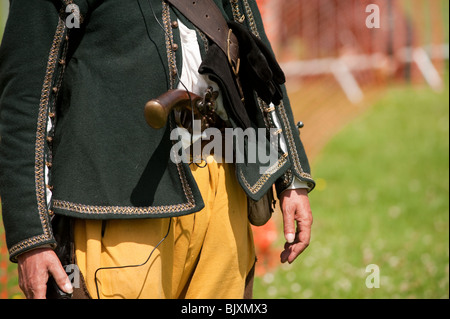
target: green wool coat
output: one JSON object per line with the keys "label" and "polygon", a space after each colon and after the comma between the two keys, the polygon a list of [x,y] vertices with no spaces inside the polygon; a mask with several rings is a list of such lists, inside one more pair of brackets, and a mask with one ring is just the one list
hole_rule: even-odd
{"label": "green wool coat", "polygon": [[[10,12],[0,50],[0,193],[8,247],[12,262],[21,253],[42,245],[56,245],[50,222],[54,214],[90,219],[159,218],[185,215],[201,210],[205,205],[187,163],[174,164],[170,159],[170,151],[174,143],[170,138],[171,124],[157,131],[147,126],[143,111],[146,102],[177,86],[182,60],[179,31],[175,22],[179,18],[190,27],[195,28],[181,14],[161,0],[20,0],[10,0]],[[280,151],[278,160],[271,169],[261,174],[258,164],[236,164],[236,177],[250,198],[259,200],[275,182],[278,193],[287,188],[296,177],[314,187],[308,163],[292,113],[287,95],[276,110],[288,148],[286,155]],[[255,0],[214,0],[222,11],[227,20],[238,20],[245,16],[244,24],[255,34],[268,44]],[[258,127],[271,127],[271,121],[263,111],[266,106],[262,101]],[[198,31],[199,45],[204,55],[208,47],[208,39]],[[72,11],[79,8],[81,22],[78,28]],[[51,201],[47,201],[47,194],[51,193]]]}

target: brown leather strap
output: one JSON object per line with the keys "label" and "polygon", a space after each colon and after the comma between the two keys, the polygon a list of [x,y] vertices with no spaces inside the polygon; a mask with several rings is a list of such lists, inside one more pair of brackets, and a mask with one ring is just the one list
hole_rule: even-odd
{"label": "brown leather strap", "polygon": [[222,13],[213,0],[165,0],[179,10],[183,15],[220,47],[223,52],[227,55],[232,62],[233,68],[238,68],[239,64],[239,51],[238,40],[231,31]]}

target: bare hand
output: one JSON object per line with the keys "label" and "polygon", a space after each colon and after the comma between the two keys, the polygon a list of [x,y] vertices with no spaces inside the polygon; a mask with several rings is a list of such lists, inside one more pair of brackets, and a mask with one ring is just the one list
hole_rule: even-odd
{"label": "bare hand", "polygon": [[283,217],[285,238],[287,242],[284,247],[284,251],[280,255],[282,264],[286,262],[292,263],[309,245],[311,236],[311,227],[313,222],[313,218],[308,197],[308,193],[306,189],[285,190],[281,195],[280,200]]}
{"label": "bare hand", "polygon": [[18,256],[18,264],[19,286],[24,293],[27,299],[46,299],[47,284],[50,274],[54,278],[59,288],[66,293],[73,293],[73,288],[69,279],[57,256],[53,250],[49,248],[38,248],[22,254]]}

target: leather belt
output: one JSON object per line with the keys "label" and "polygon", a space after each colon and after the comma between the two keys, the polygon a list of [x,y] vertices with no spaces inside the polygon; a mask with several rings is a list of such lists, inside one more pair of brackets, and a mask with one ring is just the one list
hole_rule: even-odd
{"label": "leather belt", "polygon": [[215,3],[211,0],[165,0],[179,10],[186,18],[218,45],[221,49],[228,57],[230,63],[236,74],[239,68],[239,47],[237,38],[231,31],[222,13]]}

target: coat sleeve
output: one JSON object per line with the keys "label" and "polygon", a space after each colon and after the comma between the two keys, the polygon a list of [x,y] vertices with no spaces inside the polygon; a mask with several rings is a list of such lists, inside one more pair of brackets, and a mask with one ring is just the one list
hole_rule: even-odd
{"label": "coat sleeve", "polygon": [[64,68],[64,55],[67,50],[68,35],[66,6],[73,1],[49,0],[10,0],[9,14],[0,50],[0,195],[2,202],[2,215],[11,262],[16,262],[18,254],[45,245],[56,246],[50,223],[51,213],[48,199],[52,189],[48,184],[49,167],[51,166],[51,141],[53,113]]}
{"label": "coat sleeve", "polygon": [[[278,195],[292,186],[295,179],[306,183],[310,192],[315,187],[315,183],[311,175],[311,171],[308,159],[302,142],[300,138],[300,134],[294,119],[289,98],[287,94],[286,88],[283,84],[282,88],[284,97],[280,105],[275,107],[275,112],[282,130],[282,135],[287,148],[290,165],[289,169],[277,180],[275,184]],[[262,19],[256,0],[222,0],[226,9],[229,13],[230,18],[243,21],[252,32],[271,48],[270,43],[266,35]],[[261,105],[261,108],[266,108],[268,105]],[[260,103],[265,104],[261,100]]]}

